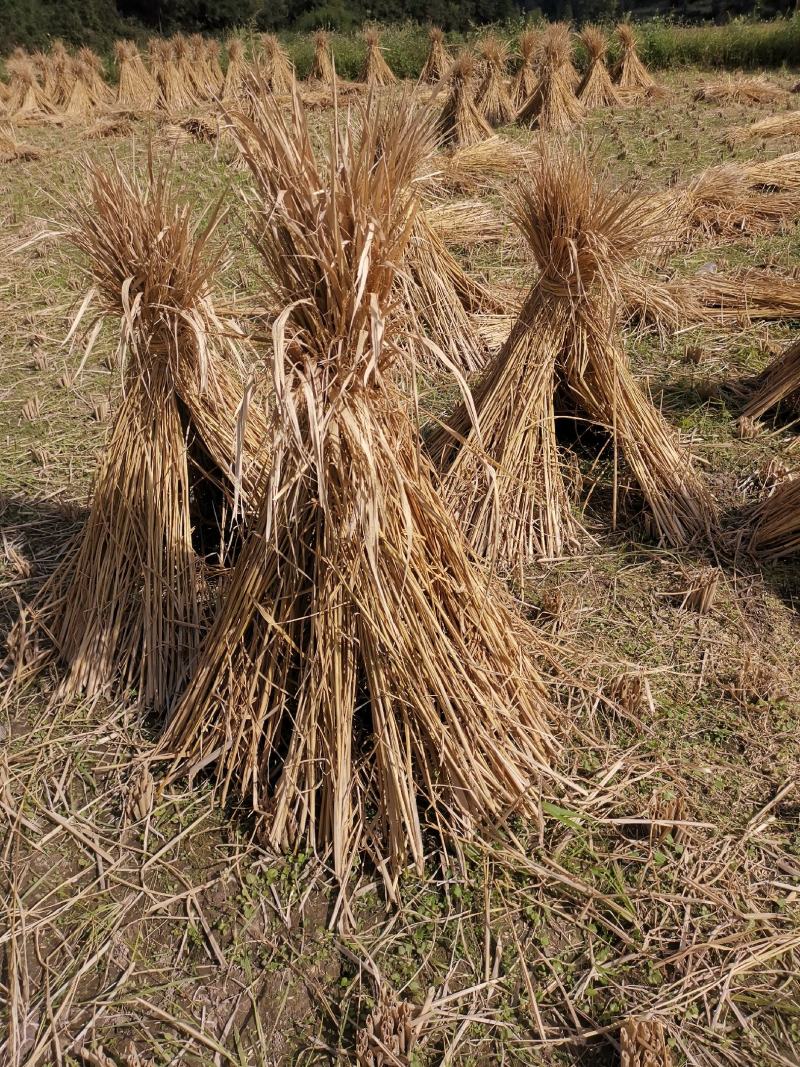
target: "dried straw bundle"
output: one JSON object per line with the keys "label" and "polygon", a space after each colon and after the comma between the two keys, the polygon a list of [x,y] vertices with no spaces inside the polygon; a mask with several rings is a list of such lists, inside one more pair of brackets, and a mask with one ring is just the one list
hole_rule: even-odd
{"label": "dried straw bundle", "polygon": [[800,411],[800,342],[793,340],[757,378],[755,392],[744,407],[743,414],[750,418],[759,418],[786,402],[795,415]]}
{"label": "dried straw bundle", "polygon": [[437,162],[437,171],[428,184],[446,195],[456,192],[466,193],[480,191],[516,178],[527,165],[533,153],[518,143],[507,140],[496,134],[479,142],[454,149]]}
{"label": "dried straw bundle", "polygon": [[505,82],[505,76],[508,59],[508,50],[506,44],[495,37],[491,36],[484,39],[481,45],[480,50],[484,65],[484,78],[478,90],[475,103],[478,111],[491,126],[505,125],[514,119],[516,111]]}
{"label": "dried straw bundle", "polygon": [[[778,188],[781,177],[777,166],[774,181],[766,185],[761,174],[749,165],[728,163],[708,168],[674,190],[676,214],[681,218],[684,230],[682,241],[685,246],[690,246],[699,239],[707,241],[713,237],[727,239],[777,231],[794,222],[800,212],[800,185],[785,184],[785,188]],[[786,167],[787,179],[791,183],[790,168]]]}
{"label": "dried straw bundle", "polygon": [[[53,65],[49,55],[41,51],[37,51],[32,53],[30,58],[35,68],[37,80],[41,87],[43,92],[51,103],[55,104],[55,85]],[[3,93],[0,89],[0,100],[3,100]]]}
{"label": "dried straw bundle", "polygon": [[435,84],[443,80],[449,73],[451,65],[451,59],[445,47],[443,31],[437,27],[430,27],[429,32],[429,50],[420,75],[420,80],[426,83]]}
{"label": "dried straw bundle", "polygon": [[261,38],[265,59],[264,84],[271,91],[277,93],[290,93],[295,80],[294,66],[275,35],[264,34]]}
{"label": "dried straw bundle", "polygon": [[365,30],[363,35],[367,48],[365,59],[358,79],[370,86],[383,87],[397,83],[396,77],[383,56],[380,45],[380,35],[377,29],[370,27]]}
{"label": "dried straw bundle", "polygon": [[719,323],[745,324],[756,321],[800,320],[800,280],[794,277],[754,268],[723,273],[710,272],[698,275],[693,278],[695,297],[707,311],[708,318]]}
{"label": "dried straw bundle", "polygon": [[740,76],[727,75],[723,79],[700,86],[693,94],[693,99],[697,101],[720,103],[760,103],[777,101],[788,97],[788,91],[771,83],[762,77],[748,78]]}
{"label": "dried straw bundle", "polygon": [[113,94],[104,77],[104,67],[101,59],[90,47],[81,47],[77,54],[77,59],[83,66],[83,75],[86,80],[92,102],[95,107],[112,103],[113,99]]}
{"label": "dried straw bundle", "polygon": [[533,169],[530,182],[516,196],[514,218],[534,253],[541,274],[533,284],[511,333],[474,391],[475,425],[465,402],[430,439],[430,450],[446,470],[442,488],[473,546],[482,554],[515,562],[557,555],[576,547],[580,534],[559,458],[555,423],[560,412],[607,430],[641,488],[662,538],[678,544],[706,529],[715,513],[711,498],[673,432],[633,380],[618,331],[618,273],[639,251],[645,222],[640,201],[604,187],[596,179],[585,156],[548,148]]}
{"label": "dried straw bundle", "polygon": [[90,86],[91,80],[89,71],[81,61],[75,60],[72,65],[73,73],[72,87],[64,107],[64,114],[75,120],[82,121],[91,116],[95,109],[95,105]]}
{"label": "dried straw bundle", "polygon": [[769,138],[774,137],[796,137],[800,132],[800,111],[791,111],[781,114],[767,117],[747,127],[738,127],[731,130],[730,139],[734,144],[750,138],[757,137]]}
{"label": "dried straw bundle", "polygon": [[584,109],[574,92],[572,75],[574,71],[571,62],[571,40],[568,28],[562,22],[549,25],[543,36],[539,78],[536,88],[520,110],[517,117],[518,123],[553,132],[567,132],[581,119]]}
{"label": "dried straw bundle", "polygon": [[186,63],[179,63],[176,55],[174,43],[167,40],[155,38],[149,42],[150,64],[159,89],[158,107],[169,115],[187,110],[195,105],[197,101],[190,84],[184,77]]}
{"label": "dried straw bundle", "polygon": [[533,806],[531,777],[546,770],[554,749],[548,722],[555,713],[523,647],[543,643],[509,614],[504,599],[471,564],[458,530],[437,494],[392,372],[402,353],[392,326],[391,298],[415,212],[406,162],[415,146],[400,141],[381,151],[368,126],[357,145],[344,126],[334,131],[324,165],[315,160],[304,115],[296,96],[289,130],[270,98],[260,103],[258,128],[247,123],[241,144],[264,202],[252,229],[282,312],[274,326],[273,376],[277,411],[271,436],[273,463],[256,519],[228,586],[226,601],[203,646],[198,669],[168,724],[163,747],[176,755],[175,774],[216,762],[223,795],[232,791],[251,800],[269,839],[279,848],[306,841],[316,850],[332,848],[334,870],[343,881],[365,847],[393,878],[410,858],[422,869],[424,808],[435,806],[437,830],[444,838],[501,817],[511,806],[527,814]]}
{"label": "dried straw bundle", "polygon": [[148,111],[154,108],[159,96],[159,88],[142,61],[135,44],[127,41],[117,41],[114,48],[118,69],[118,86],[116,100],[117,107],[123,110],[134,112],[139,111]]}
{"label": "dried straw bundle", "polygon": [[[176,87],[181,87],[183,96],[186,101],[185,107],[192,107],[201,102],[204,89],[203,78],[193,61],[197,46],[181,33],[174,35],[168,43],[171,47],[170,53],[175,70],[175,77]],[[202,46],[202,37],[196,35],[199,39],[200,46]]]}
{"label": "dried straw bundle", "polygon": [[785,191],[800,188],[800,152],[792,152],[767,160],[757,160],[741,164],[743,172],[749,179],[753,188],[769,191]]}
{"label": "dried straw bundle", "polygon": [[50,61],[52,81],[52,88],[51,92],[52,102],[56,108],[63,108],[68,100],[74,77],[71,60],[63,41],[57,40],[52,45],[50,56]]}
{"label": "dried straw bundle", "polygon": [[334,80],[334,69],[329,33],[319,29],[314,36],[314,53],[312,65],[308,80],[312,82],[320,82],[330,86]]}
{"label": "dried straw bundle", "polygon": [[748,548],[752,554],[764,559],[776,559],[800,554],[800,479],[796,476],[781,481],[767,498],[754,507],[749,516],[751,531]]}
{"label": "dried straw bundle", "polygon": [[473,85],[475,73],[475,60],[468,52],[461,52],[453,63],[449,75],[449,94],[439,118],[438,133],[441,142],[459,146],[475,144],[493,134],[492,128],[476,108],[473,96]]}
{"label": "dried straw bundle", "polygon": [[33,146],[17,141],[13,128],[9,125],[0,125],[0,163],[38,160],[41,156],[41,151]]}
{"label": "dried straw bundle", "polygon": [[228,61],[222,96],[223,103],[241,102],[244,98],[249,78],[249,72],[244,56],[244,45],[239,39],[232,39],[228,45]]}
{"label": "dried straw bundle", "polygon": [[600,27],[590,25],[585,27],[580,36],[588,54],[589,66],[578,88],[577,95],[587,110],[611,106],[618,106],[622,103],[620,97],[615,89],[605,63],[608,45],[605,34]]}
{"label": "dried straw bundle", "polygon": [[649,93],[656,89],[656,83],[649,73],[638,55],[636,38],[632,27],[629,23],[624,22],[617,24],[616,31],[622,51],[620,58],[614,73],[614,82],[623,89],[637,93]]}
{"label": "dried straw bundle", "polygon": [[9,59],[6,65],[11,81],[10,85],[11,91],[8,108],[9,117],[17,121],[35,121],[45,119],[55,114],[55,109],[37,82],[35,67],[30,60]]}
{"label": "dried straw bundle", "polygon": [[206,70],[208,97],[214,99],[218,98],[224,86],[225,78],[220,62],[220,45],[216,39],[212,38],[205,43],[206,55]]}
{"label": "dried straw bundle", "polygon": [[511,94],[516,110],[520,109],[533,93],[538,82],[538,63],[537,58],[541,40],[541,33],[535,30],[527,29],[521,33],[519,41],[520,64],[513,80]]}
{"label": "dried straw bundle", "polygon": [[[199,642],[207,595],[201,562],[208,551],[219,563],[226,498],[234,497],[236,414],[242,390],[232,368],[240,361],[232,325],[219,320],[208,287],[220,260],[206,251],[221,214],[214,212],[201,232],[194,226],[188,209],[175,203],[165,173],[149,179],[144,189],[130,184],[118,169],[109,173],[89,165],[90,196],[70,206],[70,239],[88,258],[88,276],[101,302],[100,314],[119,323],[119,358],[125,369],[125,394],[98,470],[86,523],[24,617],[11,643],[21,678],[25,676],[27,654],[35,653],[28,669],[39,669],[55,654],[69,669],[61,691],[93,695],[115,681],[124,690],[134,688],[139,706],[163,708],[175,695]],[[33,651],[25,638],[40,632],[50,647]],[[242,469],[246,493],[252,484],[250,463]]]}
{"label": "dried straw bundle", "polygon": [[196,103],[213,99],[214,95],[209,72],[206,42],[202,34],[196,33],[184,41],[185,49],[185,58],[183,62],[183,70],[185,79],[190,87]]}

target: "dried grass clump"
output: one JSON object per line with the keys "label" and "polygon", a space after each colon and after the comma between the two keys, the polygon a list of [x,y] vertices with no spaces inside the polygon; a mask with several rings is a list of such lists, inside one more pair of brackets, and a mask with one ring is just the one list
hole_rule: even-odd
{"label": "dried grass clump", "polygon": [[511,96],[517,111],[521,108],[534,92],[538,81],[538,55],[542,36],[541,32],[531,29],[526,29],[521,33],[519,41],[520,63],[512,83]]}
{"label": "dried grass clump", "polygon": [[420,75],[420,80],[425,83],[434,84],[443,80],[449,73],[452,61],[445,47],[443,31],[437,27],[430,27],[429,32],[429,50]]}
{"label": "dried grass clump", "polygon": [[453,62],[449,77],[449,94],[439,118],[438,133],[441,142],[458,146],[475,144],[494,134],[491,127],[475,106],[474,93],[475,60],[468,52],[462,52]]}
{"label": "dried grass clump", "polygon": [[632,26],[626,22],[617,24],[616,31],[621,47],[621,55],[614,73],[614,81],[620,88],[633,93],[649,93],[656,89],[656,84],[641,60],[638,54],[636,37]]}
{"label": "dried grass clump", "polygon": [[87,128],[84,135],[88,139],[103,139],[128,136],[133,132],[133,125],[130,119],[124,116],[120,117],[102,118]]}
{"label": "dried grass clump", "polygon": [[693,100],[716,103],[739,103],[743,104],[773,102],[786,98],[789,94],[786,90],[769,82],[763,77],[750,78],[729,74],[720,80],[704,84],[693,92]]}
{"label": "dried grass clump", "polygon": [[[618,279],[621,269],[639,253],[647,222],[641,201],[598,183],[587,158],[549,147],[533,167],[530,182],[516,195],[514,216],[533,253],[541,273],[532,286],[510,335],[474,391],[474,418],[465,402],[459,405],[449,420],[432,435],[429,447],[444,469],[443,490],[477,552],[513,562],[557,555],[576,547],[581,533],[559,455],[556,428],[560,415],[604,429],[611,435],[615,455],[623,456],[647,503],[662,539],[675,545],[707,529],[715,514],[712,499],[674,433],[635,382],[623,349],[618,320]],[[614,509],[619,476],[614,473]]]}
{"label": "dried grass clump", "polygon": [[290,93],[295,80],[294,66],[276,36],[271,34],[265,34],[260,37],[265,59],[265,69],[263,73],[264,83],[269,90],[276,93]]}
{"label": "dried grass clump", "polygon": [[239,39],[233,38],[228,45],[228,62],[222,94],[222,101],[227,104],[243,102],[250,76],[244,53],[243,43]]}
{"label": "dried grass clump", "polygon": [[0,163],[31,161],[41,158],[42,152],[34,146],[18,141],[11,125],[0,124]]}
{"label": "dried grass clump", "polygon": [[792,224],[800,212],[800,185],[795,185],[788,171],[782,188],[780,168],[776,167],[771,182],[768,176],[768,165],[763,165],[762,173],[748,164],[727,163],[708,168],[674,190],[676,212],[683,220],[682,244],[687,246],[714,238],[727,239],[774,232]]}
{"label": "dried grass clump", "polygon": [[587,110],[611,106],[620,106],[621,100],[614,86],[605,63],[608,45],[605,34],[600,27],[590,25],[584,28],[580,36],[587,51],[589,65],[577,91],[577,96]]}
{"label": "dried grass clump", "polygon": [[516,110],[506,86],[505,78],[508,59],[508,50],[506,44],[495,37],[491,36],[484,39],[480,47],[484,68],[484,77],[478,90],[475,103],[478,111],[492,126],[504,125],[511,122],[515,116]]}
{"label": "dried grass clump", "polygon": [[49,58],[51,74],[51,101],[56,108],[63,108],[68,98],[72,86],[73,74],[71,57],[62,41],[56,40],[52,45]]}
{"label": "dried grass clump", "polygon": [[582,118],[583,106],[574,93],[573,80],[574,68],[571,62],[571,40],[568,28],[563,23],[553,23],[544,32],[542,44],[539,78],[535,89],[518,113],[517,119],[518,123],[551,132],[567,132]]}
{"label": "dried grass clump", "polygon": [[206,43],[206,68],[209,97],[215,99],[219,97],[224,86],[225,78],[220,61],[220,46],[218,40],[211,38]]}
{"label": "dried grass clump", "polygon": [[159,88],[142,60],[134,43],[126,41],[117,41],[114,48],[118,71],[118,85],[116,99],[116,104],[119,109],[133,112],[153,110],[159,97]]}
{"label": "dried grass clump", "polygon": [[314,55],[308,81],[313,82],[320,82],[326,85],[331,85],[334,80],[334,67],[330,39],[330,35],[323,30],[318,30],[314,36]]}
{"label": "dried grass clump", "polygon": [[[125,393],[99,466],[86,522],[16,629],[11,642],[19,679],[56,657],[69,668],[60,692],[93,696],[115,682],[121,692],[133,689],[139,706],[163,709],[174,697],[199,644],[208,592],[203,560],[219,564],[225,551],[222,532],[234,495],[236,415],[242,390],[234,370],[241,362],[234,323],[221,321],[214,309],[209,285],[221,262],[206,250],[221,216],[217,210],[197,229],[187,208],[177,204],[165,173],[149,177],[143,189],[129,182],[118,169],[108,172],[89,164],[89,197],[70,204],[69,239],[88,258],[87,275],[101,303],[100,315],[119,324],[118,358],[124,369]],[[241,475],[246,495],[252,487],[249,462]]]}
{"label": "dried grass clump", "polygon": [[387,63],[382,53],[380,45],[380,35],[377,29],[370,27],[365,30],[363,35],[367,48],[365,59],[358,79],[370,86],[384,87],[395,84],[397,80],[393,72]]}
{"label": "dried grass clump", "polygon": [[344,123],[332,133],[325,162],[317,162],[298,98],[288,126],[269,97],[256,106],[257,124],[245,123],[241,146],[261,196],[251,232],[282,311],[275,324],[272,356],[275,414],[270,436],[272,468],[264,483],[259,511],[227,587],[226,601],[202,648],[199,668],[170,720],[162,747],[176,756],[173,775],[215,763],[222,792],[249,798],[272,844],[285,849],[305,841],[320,853],[332,852],[332,867],[343,880],[364,848],[394,879],[410,857],[423,868],[425,811],[433,806],[435,828],[445,839],[501,817],[512,806],[524,815],[536,804],[529,783],[546,770],[555,748],[550,725],[555,713],[525,650],[543,642],[508,613],[505,599],[472,564],[452,518],[437,494],[392,369],[405,353],[392,325],[391,298],[416,209],[406,162],[414,157],[414,123],[407,124],[407,139],[381,148],[367,123],[357,143]]}

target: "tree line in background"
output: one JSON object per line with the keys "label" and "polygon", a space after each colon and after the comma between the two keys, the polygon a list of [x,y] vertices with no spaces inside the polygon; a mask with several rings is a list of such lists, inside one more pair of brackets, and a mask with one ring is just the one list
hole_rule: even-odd
{"label": "tree line in background", "polygon": [[670,15],[690,20],[723,19],[742,14],[770,17],[794,9],[794,0],[766,0],[756,5],[739,0],[682,0],[674,4],[664,0],[2,0],[0,7],[0,55],[19,44],[28,48],[46,47],[56,37],[74,45],[88,44],[99,50],[106,50],[115,37],[182,31],[218,34],[236,27],[250,27],[256,30],[309,30],[324,27],[347,32],[368,21],[387,23],[407,20],[432,23],[450,31],[462,31],[488,23],[498,23],[525,16],[584,21],[618,18],[627,13],[643,16]]}

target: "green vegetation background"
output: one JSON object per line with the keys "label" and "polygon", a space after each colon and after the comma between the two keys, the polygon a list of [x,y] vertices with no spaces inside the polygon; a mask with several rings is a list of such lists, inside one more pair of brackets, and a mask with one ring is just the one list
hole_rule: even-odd
{"label": "green vegetation background", "polygon": [[291,47],[296,45],[301,69],[305,50],[301,35],[322,26],[338,32],[342,75],[349,76],[348,56],[363,54],[356,35],[364,22],[373,21],[387,26],[386,42],[389,60],[399,75],[415,75],[427,45],[424,23],[442,26],[455,42],[490,23],[506,28],[511,37],[524,20],[564,18],[579,23],[591,21],[611,22],[628,13],[642,23],[643,51],[646,61],[658,67],[682,63],[751,67],[798,63],[798,20],[789,14],[797,0],[763,0],[755,6],[742,0],[681,0],[676,4],[658,0],[0,0],[0,54],[7,54],[15,45],[44,49],[57,37],[74,46],[88,44],[106,55],[117,36],[143,38],[153,33],[198,32],[222,36],[232,31],[279,31]]}

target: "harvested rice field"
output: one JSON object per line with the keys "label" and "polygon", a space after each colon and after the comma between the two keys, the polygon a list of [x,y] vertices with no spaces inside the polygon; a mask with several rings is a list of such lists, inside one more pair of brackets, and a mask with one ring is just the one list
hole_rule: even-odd
{"label": "harvested rice field", "polygon": [[[573,69],[568,34],[525,45],[537,67],[532,81],[507,73],[504,43],[452,59],[434,33],[429,68],[439,90],[395,82],[373,33],[361,83],[342,84],[334,111],[325,35],[318,35],[313,78],[292,95],[292,72],[276,54],[257,79],[235,48],[224,70],[157,43],[145,63],[122,48],[116,103],[83,105],[74,84],[60,110],[35,99],[0,135],[0,1064],[110,1066],[272,1064],[786,1067],[800,1063],[800,428],[800,230],[800,148],[791,70],[744,76],[689,70],[648,72],[634,53],[607,77],[603,35],[585,35],[592,66]],[[581,90],[610,106],[584,111]]]}

